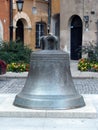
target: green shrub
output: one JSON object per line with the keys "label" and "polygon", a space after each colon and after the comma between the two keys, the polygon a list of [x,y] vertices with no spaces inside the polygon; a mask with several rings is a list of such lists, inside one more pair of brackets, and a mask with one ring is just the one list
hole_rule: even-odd
{"label": "green shrub", "polygon": [[92,42],[88,42],[90,43],[82,47],[82,52],[85,54],[87,54],[87,58],[91,63],[93,61],[98,62],[98,47],[97,43]]}
{"label": "green shrub", "polygon": [[4,60],[7,64],[14,62],[17,63],[18,62],[29,63],[30,62],[30,58],[31,50],[29,47],[22,45],[24,44],[20,42],[18,43],[14,41],[10,42],[2,42],[0,45],[0,59]]}
{"label": "green shrub", "polygon": [[78,65],[78,69],[81,71],[89,71],[98,72],[98,43],[90,42],[88,43],[90,44],[86,44],[86,45],[82,47],[82,52],[85,54],[87,54],[87,58],[83,58],[79,60]]}

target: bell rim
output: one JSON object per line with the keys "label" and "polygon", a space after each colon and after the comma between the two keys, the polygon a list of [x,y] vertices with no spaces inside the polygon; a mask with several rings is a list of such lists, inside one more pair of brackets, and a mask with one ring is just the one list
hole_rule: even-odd
{"label": "bell rim", "polygon": [[18,95],[16,95],[13,105],[17,106],[18,107],[29,109],[44,110],[63,110],[74,109],[84,107],[86,105],[84,101],[83,96],[79,95],[75,96],[75,95],[72,96],[71,94],[71,100],[69,97],[65,99],[66,98],[62,99],[64,98],[61,99],[63,100],[59,99],[57,101],[54,99],[49,100],[49,97],[47,100],[46,97],[44,101],[44,98],[42,101],[41,98],[39,100],[37,99],[32,98],[34,99],[25,98],[27,97],[24,98]]}

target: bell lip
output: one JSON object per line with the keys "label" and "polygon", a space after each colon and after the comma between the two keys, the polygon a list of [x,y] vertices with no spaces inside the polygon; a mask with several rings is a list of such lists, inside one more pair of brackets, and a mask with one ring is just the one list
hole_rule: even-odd
{"label": "bell lip", "polygon": [[[77,100],[74,96],[73,99],[74,100],[67,99],[63,99],[63,104],[62,102],[58,100],[57,102],[53,101],[51,101],[47,100],[47,102],[45,101],[38,102],[37,100],[33,99],[34,100],[29,100],[24,98],[24,99],[17,95],[16,95],[15,99],[13,103],[14,106],[23,108],[27,109],[38,110],[64,110],[75,109],[80,108],[86,106],[85,102],[83,98],[83,96],[79,95],[78,94]],[[44,103],[45,102],[47,103],[43,105],[44,106],[39,105]],[[47,106],[48,102],[50,104],[52,104]],[[61,103],[62,103],[60,107],[59,104]],[[37,102],[33,104],[32,105],[33,102]],[[37,107],[36,104],[39,104]],[[58,106],[57,104],[58,102]]]}
{"label": "bell lip", "polygon": [[24,106],[13,103],[14,106],[26,109],[35,110],[44,110],[42,111],[47,110],[54,110],[52,111],[57,110],[65,110],[76,109],[81,108],[86,106],[85,102],[83,105],[81,105],[70,107],[57,107],[59,108],[55,107],[51,107],[49,108],[43,107],[34,107]]}

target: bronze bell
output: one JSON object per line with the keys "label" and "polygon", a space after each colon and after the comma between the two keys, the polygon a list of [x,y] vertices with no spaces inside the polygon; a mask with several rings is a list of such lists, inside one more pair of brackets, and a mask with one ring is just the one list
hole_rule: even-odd
{"label": "bronze bell", "polygon": [[35,109],[69,109],[74,108],[81,107],[85,106],[85,104],[82,96],[76,91],[72,78],[70,70],[69,55],[69,54],[63,51],[59,50],[58,51],[57,43],[58,41],[56,37],[52,35],[49,34],[48,36],[43,36],[41,39],[41,46],[43,50],[36,51],[31,54],[30,68],[27,80],[26,79],[26,83],[23,89],[15,98],[14,105],[21,107]]}

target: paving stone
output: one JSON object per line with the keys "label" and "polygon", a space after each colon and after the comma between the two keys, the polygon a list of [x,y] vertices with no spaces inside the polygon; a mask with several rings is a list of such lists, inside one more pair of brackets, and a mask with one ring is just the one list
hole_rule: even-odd
{"label": "paving stone", "polygon": [[[98,91],[98,73],[90,72],[81,72],[77,70],[77,63],[79,63],[75,61],[71,61],[71,72],[74,79],[73,80],[76,88],[79,92],[81,94],[88,94],[88,96],[93,103],[97,111],[97,115],[96,119],[90,119],[84,118],[80,119],[80,118],[75,119],[69,118],[71,119],[51,118],[4,118],[0,117],[0,130],[98,130],[98,95],[97,97]],[[0,94],[15,94],[19,92],[24,86],[27,76],[28,73],[23,73],[17,74],[19,73],[13,73],[9,72],[4,75],[0,76]],[[5,96],[2,100],[0,97],[0,104],[2,103],[5,98]]]}
{"label": "paving stone", "polygon": [[[26,82],[26,78],[14,78],[16,79],[12,78],[7,78],[7,80],[0,80],[0,93],[19,93],[24,86],[25,82]],[[75,86],[77,90],[80,94],[98,94],[98,79],[73,79]]]}

